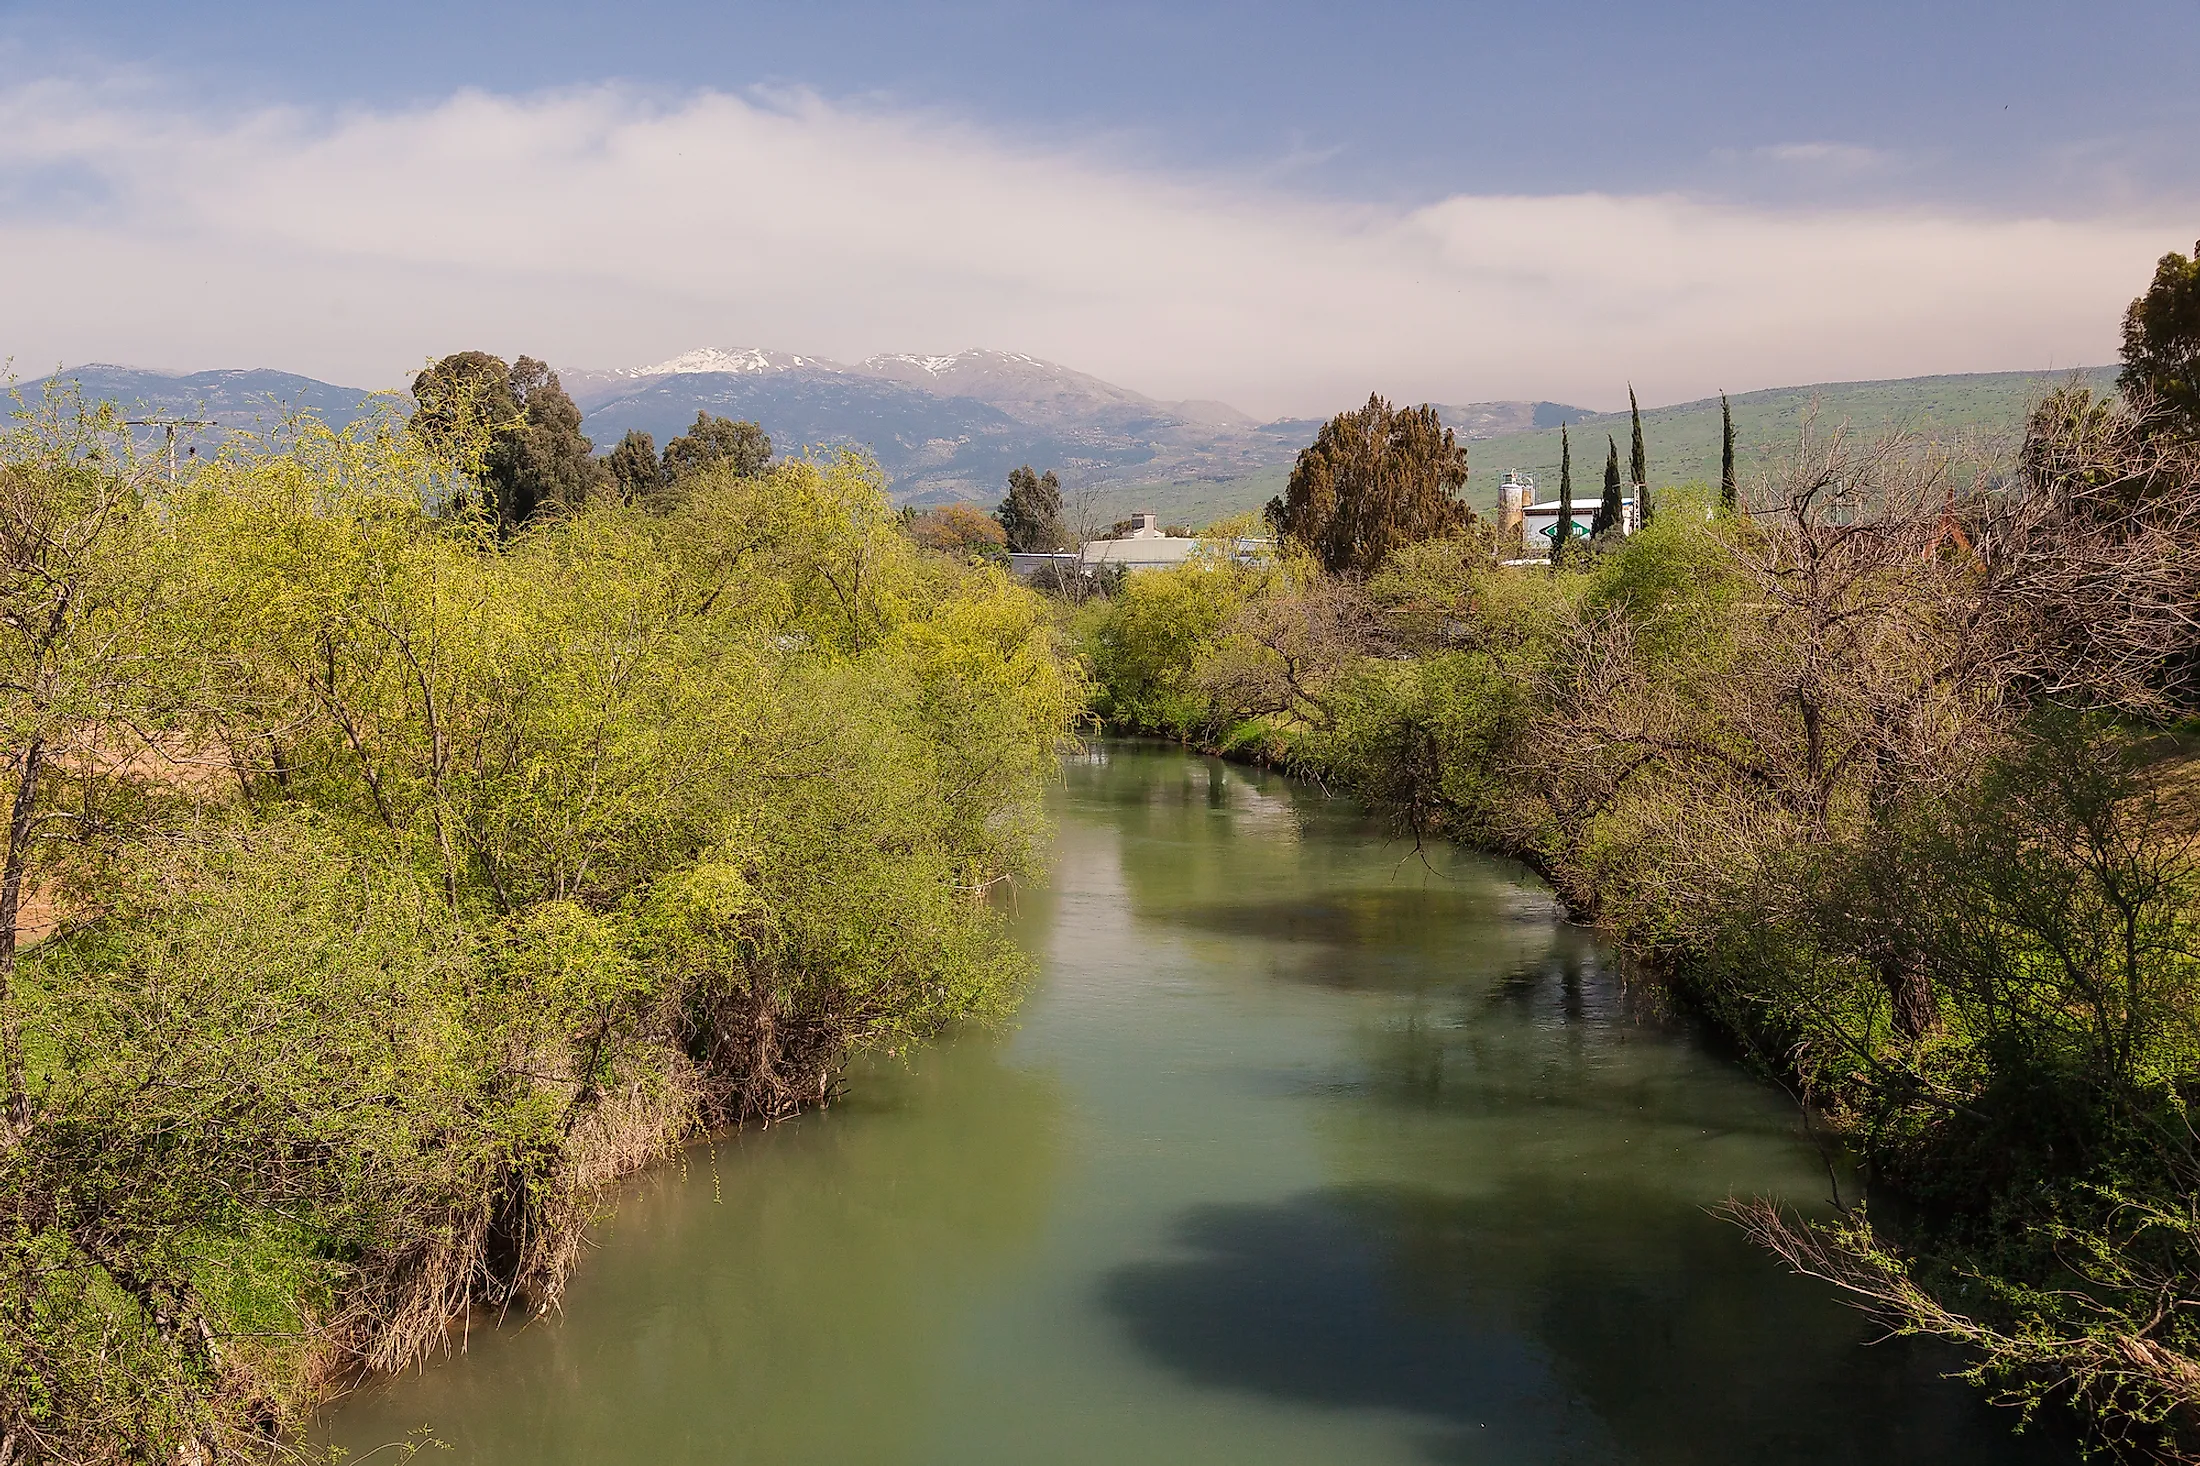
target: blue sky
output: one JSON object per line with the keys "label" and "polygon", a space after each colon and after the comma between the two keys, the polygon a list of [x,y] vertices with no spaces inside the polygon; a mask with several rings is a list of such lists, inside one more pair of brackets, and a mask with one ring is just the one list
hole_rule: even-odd
{"label": "blue sky", "polygon": [[[112,354],[193,367],[254,349],[271,364],[392,377],[460,328],[523,336],[605,364],[707,344],[858,353],[978,344],[1039,351],[1143,387],[1301,410],[1387,369],[1400,394],[1611,397],[1609,356],[1672,392],[1860,374],[2073,364],[2113,351],[2113,316],[2158,253],[2200,235],[2200,3],[1681,5],[557,5],[0,5],[0,251],[116,300],[114,312],[36,313],[0,351],[24,361]],[[630,210],[633,235],[545,245],[503,274],[474,233],[540,237],[556,216],[506,191],[517,169],[572,207]],[[1389,334],[1329,313],[1294,338],[1267,321],[1295,295],[1364,289],[1397,317]],[[383,217],[307,228],[263,185],[283,177],[294,209],[344,219],[345,168],[353,190],[384,190]],[[1781,294],[1771,253],[1800,250],[1793,292],[1837,296],[1840,310]],[[1017,234],[1070,257],[1054,275],[1004,253]],[[497,177],[472,198],[452,161],[472,153]],[[436,182],[415,192],[397,162],[410,148]],[[161,303],[194,286],[230,312]],[[1658,257],[1611,263],[1635,239],[1662,240]],[[839,233],[804,245],[792,216]],[[255,287],[291,293],[287,314],[255,298]],[[243,179],[227,218],[205,202]],[[1263,292],[1231,278],[1235,250]]]}

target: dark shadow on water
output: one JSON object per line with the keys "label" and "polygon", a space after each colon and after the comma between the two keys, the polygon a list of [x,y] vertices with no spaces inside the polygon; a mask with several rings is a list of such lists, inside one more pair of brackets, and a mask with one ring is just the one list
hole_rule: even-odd
{"label": "dark shadow on water", "polygon": [[1955,1361],[1930,1348],[1895,1340],[1865,1348],[1877,1331],[1810,1282],[1783,1275],[1728,1225],[1672,1199],[1587,1183],[1473,1199],[1391,1188],[1324,1189],[1276,1204],[1199,1207],[1179,1223],[1183,1256],[1122,1267],[1106,1277],[1102,1300],[1147,1357],[1197,1386],[1255,1393],[1302,1405],[1404,1412],[1427,1420],[1426,1458],[1439,1462],[1791,1463],[1795,1466],[1944,1466],[2073,1461],[2070,1445],[2010,1435],[2011,1419],[1944,1375]]}
{"label": "dark shadow on water", "polygon": [[1371,947],[1457,945],[1459,930],[1481,930],[1501,916],[1493,893],[1481,886],[1460,889],[1402,886],[1395,889],[1340,891],[1262,901],[1228,901],[1141,910],[1139,916],[1228,937],[1294,944],[1310,942],[1358,951]]}

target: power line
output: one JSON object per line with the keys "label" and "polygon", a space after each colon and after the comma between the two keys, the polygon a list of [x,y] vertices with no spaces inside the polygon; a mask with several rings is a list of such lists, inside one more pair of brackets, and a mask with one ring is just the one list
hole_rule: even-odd
{"label": "power line", "polygon": [[177,475],[176,448],[176,428],[181,427],[212,427],[218,425],[214,421],[160,417],[144,419],[125,419],[121,424],[127,427],[145,426],[165,428],[169,484],[173,485]]}

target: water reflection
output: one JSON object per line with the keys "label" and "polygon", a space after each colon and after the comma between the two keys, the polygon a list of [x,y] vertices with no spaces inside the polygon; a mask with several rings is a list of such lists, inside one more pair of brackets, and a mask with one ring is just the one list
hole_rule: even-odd
{"label": "water reflection", "polygon": [[1061,1097],[1046,1075],[1002,1064],[997,1043],[974,1041],[870,1066],[845,1106],[692,1149],[633,1185],[580,1269],[562,1318],[474,1337],[469,1356],[382,1387],[346,1405],[339,1438],[369,1450],[425,1423],[466,1462],[849,1462],[899,1460],[944,1389],[947,1345],[988,1283],[1025,1256],[1049,1200],[1060,1159]]}
{"label": "water reflection", "polygon": [[1607,1462],[1929,1463],[2057,1459],[2042,1446],[2000,1440],[1978,1401],[1951,1389],[1918,1390],[1921,1358],[1903,1345],[1863,1349],[1855,1321],[1823,1312],[1806,1281],[1766,1276],[1734,1228],[1619,1185],[1596,1194],[1532,1183],[1470,1200],[1412,1188],[1343,1188],[1305,1193],[1276,1203],[1192,1208],[1177,1223],[1182,1257],[1121,1267],[1108,1277],[1102,1296],[1148,1355],[1196,1384],[1331,1408],[1404,1412],[1422,1422],[1417,1448],[1431,1462]]}
{"label": "water reflection", "polygon": [[833,1112],[727,1141],[640,1181],[582,1270],[563,1320],[480,1340],[467,1360],[388,1387],[342,1412],[338,1438],[368,1447],[429,1420],[465,1464],[758,1462],[779,1466],[1005,1466],[1162,1461],[1241,1466],[1442,1462],[1969,1463],[2072,1458],[2069,1450],[2021,1441],[1935,1358],[1907,1346],[1861,1347],[1871,1330],[1812,1283],[1787,1276],[1704,1208],[1737,1191],[1815,1201],[1825,1180],[1784,1099],[1646,1008],[1601,948],[1520,869],[1456,852],[1406,848],[1318,789],[1169,750],[1104,747],[1066,765],[1051,886],[1014,894],[1014,925],[1044,974],[1012,1037],[961,1039],[863,1073]]}

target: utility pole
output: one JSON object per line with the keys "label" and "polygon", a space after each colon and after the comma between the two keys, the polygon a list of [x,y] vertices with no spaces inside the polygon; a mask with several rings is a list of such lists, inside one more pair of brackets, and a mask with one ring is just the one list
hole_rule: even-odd
{"label": "utility pole", "polygon": [[200,428],[217,426],[213,421],[169,418],[125,419],[122,425],[129,427],[143,426],[164,428],[169,484],[175,484],[177,473],[176,444],[176,430],[179,426]]}

